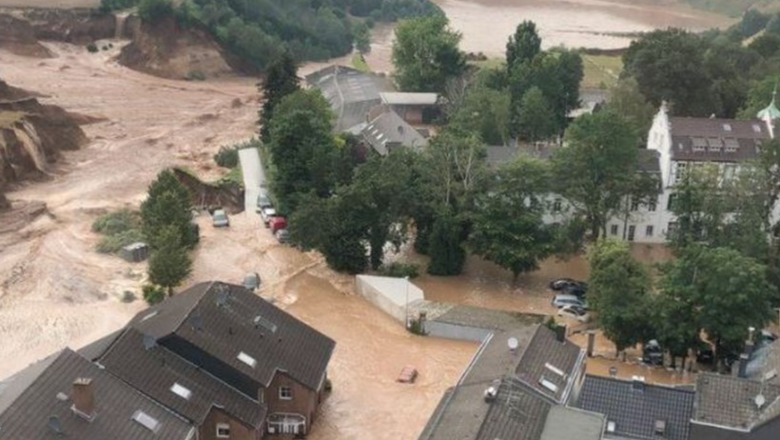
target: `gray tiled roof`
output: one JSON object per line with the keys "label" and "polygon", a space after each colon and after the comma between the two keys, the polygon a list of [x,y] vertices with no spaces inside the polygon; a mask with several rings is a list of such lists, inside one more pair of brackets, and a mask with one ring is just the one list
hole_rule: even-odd
{"label": "gray tiled roof", "polygon": [[[739,120],[707,118],[669,117],[671,134],[671,152],[673,160],[731,162],[753,159],[757,156],[760,143],[770,138],[767,126],[763,121],[755,120]],[[734,142],[735,151],[730,151],[727,147],[730,142]],[[700,149],[696,150],[695,145],[702,145]]]}
{"label": "gray tiled roof", "polygon": [[[577,373],[576,369],[584,367],[584,352],[580,347],[564,338],[563,342],[558,341],[554,332],[544,326],[539,325],[532,339],[523,353],[522,358],[516,370],[516,376],[543,395],[552,399],[559,403],[564,403],[571,390],[569,379]],[[542,380],[553,384],[557,390],[553,391],[542,385]]]}
{"label": "gray tiled roof", "polygon": [[[730,376],[705,373],[698,376],[696,387],[696,398],[694,419],[699,422],[740,429],[750,429],[772,419],[780,417],[780,385]],[[763,396],[764,404],[759,408],[755,400],[758,395]]]}
{"label": "gray tiled roof", "polygon": [[[481,346],[473,362],[464,373],[460,383],[465,384],[472,384],[476,383],[489,384],[494,380],[499,379],[505,376],[514,374],[537,329],[536,325],[529,325],[510,330],[493,333],[489,340]],[[518,347],[514,352],[509,350],[508,341],[511,337],[518,340]]]}
{"label": "gray tiled roof", "polygon": [[[139,313],[131,322],[130,326],[157,339],[173,335],[200,349],[263,385],[268,387],[277,370],[285,370],[287,374],[308,388],[315,390],[320,386],[335,345],[333,340],[251,292],[240,286],[215,282],[198,284],[151,308]],[[253,368],[236,357],[242,352],[254,359],[257,363]]]}
{"label": "gray tiled roof", "polygon": [[590,412],[578,409],[561,406],[553,406],[548,414],[544,428],[540,440],[601,440],[604,429],[605,429],[606,419],[604,415]]}
{"label": "gray tiled roof", "polygon": [[654,433],[656,421],[661,420],[665,422],[665,439],[674,440],[687,440],[689,436],[689,423],[693,413],[694,395],[693,391],[645,383],[642,390],[634,389],[633,381],[614,378],[586,375],[575,406],[588,411],[604,414],[608,422],[614,422],[615,428],[614,435],[631,438],[653,440],[657,438]]}
{"label": "gray tiled roof", "polygon": [[546,317],[543,315],[535,315],[517,312],[512,312],[465,305],[456,305],[437,317],[436,321],[472,327],[500,330],[509,329],[516,329],[520,327],[541,323]]}
{"label": "gray tiled roof", "polygon": [[505,146],[486,146],[486,161],[489,166],[494,167],[498,167],[504,164],[512,162],[520,153],[520,151],[517,147]]}
{"label": "gray tiled roof", "polygon": [[[215,405],[252,428],[260,428],[267,412],[266,406],[250,398],[160,345],[156,345],[147,349],[144,344],[144,335],[133,329],[128,329],[99,361],[110,372],[146,395],[200,426]],[[189,398],[183,398],[170,390],[175,383],[192,392]]]}
{"label": "gray tiled roof", "polygon": [[544,428],[546,418],[552,404],[527,388],[526,384],[512,377],[507,377],[501,382],[496,399],[491,405],[477,438],[479,440],[511,439],[516,440],[535,440],[539,439]]}
{"label": "gray tiled roof", "polygon": [[371,146],[376,151],[383,156],[389,154],[389,148],[400,146],[407,147],[419,150],[427,145],[427,140],[414,128],[402,119],[398,114],[391,110],[382,113],[374,119],[363,129],[361,133],[363,137]]}
{"label": "gray tiled roof", "polygon": [[77,350],[77,353],[90,361],[94,361],[100,358],[122,334],[125,329],[120,329],[86,345]]}
{"label": "gray tiled roof", "polygon": [[362,72],[355,69],[343,66],[330,66],[306,76],[306,80],[308,84],[319,89],[330,104],[337,118],[336,127],[337,132],[345,131],[358,124],[365,121],[368,113],[371,108],[381,103],[380,92],[392,91],[392,85],[387,78],[370,73]]}
{"label": "gray tiled roof", "polygon": [[[183,440],[190,437],[194,428],[181,418],[141,394],[120,380],[69,349],[65,349],[56,358],[15,400],[0,416],[0,440],[35,440],[53,438],[61,438],[85,440],[126,439],[141,440]],[[97,414],[91,422],[86,421],[72,411],[70,398],[73,381],[78,378],[91,378]],[[132,419],[139,409],[160,423],[155,433]],[[57,416],[64,436],[56,436],[48,425],[51,416]],[[59,399],[60,394],[67,399]]]}

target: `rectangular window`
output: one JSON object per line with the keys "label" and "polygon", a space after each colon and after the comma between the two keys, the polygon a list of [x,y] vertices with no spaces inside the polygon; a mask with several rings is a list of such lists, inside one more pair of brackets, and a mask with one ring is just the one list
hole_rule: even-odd
{"label": "rectangular window", "polygon": [[618,225],[613,224],[613,225],[610,226],[610,235],[616,236],[618,233]]}
{"label": "rectangular window", "polygon": [[562,201],[560,198],[556,198],[553,205],[553,211],[556,212],[560,212],[562,207]]}
{"label": "rectangular window", "polygon": [[675,194],[670,194],[668,200],[667,207],[667,211],[673,211],[674,205],[676,198],[677,195]]}
{"label": "rectangular window", "polygon": [[656,211],[657,205],[657,198],[653,198],[649,201],[648,206],[648,211],[652,212]]}
{"label": "rectangular window", "polygon": [[668,239],[673,238],[677,228],[677,223],[675,222],[670,222],[667,227],[667,231],[666,235]]}
{"label": "rectangular window", "polygon": [[631,206],[630,210],[633,211],[637,211],[639,208],[639,200],[635,198],[632,197],[631,200]]}
{"label": "rectangular window", "polygon": [[291,400],[293,396],[292,395],[292,391],[290,387],[280,387],[279,390],[279,398],[282,400]]}
{"label": "rectangular window", "polygon": [[230,425],[226,423],[217,423],[216,428],[216,437],[219,438],[230,438]]}
{"label": "rectangular window", "polygon": [[683,177],[685,173],[687,167],[687,163],[685,162],[676,162],[675,182],[679,182]]}
{"label": "rectangular window", "polygon": [[646,237],[652,237],[654,232],[654,229],[653,225],[647,225],[646,228]]}

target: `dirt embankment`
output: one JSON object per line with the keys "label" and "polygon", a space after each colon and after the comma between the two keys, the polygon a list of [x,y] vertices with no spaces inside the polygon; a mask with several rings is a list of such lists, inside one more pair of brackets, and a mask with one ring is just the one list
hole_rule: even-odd
{"label": "dirt embankment", "polygon": [[43,58],[47,58],[52,57],[52,53],[38,42],[34,29],[28,21],[6,14],[0,14],[0,49],[4,49],[19,55]]}
{"label": "dirt embankment", "polygon": [[[62,150],[75,150],[86,144],[87,137],[73,117],[60,107],[40,104],[35,94],[10,86],[0,79],[0,194],[7,184],[28,178],[39,177],[46,174],[50,164],[56,161]],[[6,200],[0,195],[0,208],[9,206]]]}
{"label": "dirt embankment", "polygon": [[94,10],[85,8],[75,9],[25,9],[17,12],[30,23],[35,32],[36,39],[59,41],[82,45],[97,40],[116,37],[117,21],[115,15],[98,13]]}
{"label": "dirt embankment", "polygon": [[232,183],[216,184],[203,181],[191,173],[179,168],[173,168],[174,172],[178,180],[189,189],[193,199],[192,202],[194,207],[205,208],[219,206],[228,210],[232,214],[244,211],[244,192],[240,184]]}
{"label": "dirt embankment", "polygon": [[133,41],[122,49],[118,61],[123,65],[142,72],[165,78],[178,79],[201,79],[217,77],[232,73],[233,70],[227,60],[228,56],[207,32],[196,27],[183,28],[172,18],[168,18],[152,25],[135,20],[127,26],[129,33],[133,35]]}

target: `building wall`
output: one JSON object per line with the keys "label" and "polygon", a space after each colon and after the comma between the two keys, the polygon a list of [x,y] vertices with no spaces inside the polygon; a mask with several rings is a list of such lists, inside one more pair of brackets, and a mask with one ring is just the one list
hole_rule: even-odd
{"label": "building wall", "polygon": [[225,440],[222,438],[218,438],[216,435],[217,424],[225,423],[230,425],[230,440],[259,440],[263,437],[264,429],[262,426],[259,430],[255,430],[234,418],[217,407],[213,407],[210,411],[199,429],[198,440]]}
{"label": "building wall", "polygon": [[[314,419],[317,407],[321,399],[321,390],[315,391],[308,388],[293,379],[288,375],[282,372],[277,372],[269,386],[263,390],[263,398],[268,408],[268,414],[279,413],[290,413],[303,415],[306,420],[307,433]],[[292,399],[286,400],[280,398],[280,388],[289,387],[292,391]]]}
{"label": "building wall", "polygon": [[489,335],[495,331],[492,329],[488,329],[441,322],[433,320],[425,321],[425,331],[428,336],[477,342],[482,342]]}

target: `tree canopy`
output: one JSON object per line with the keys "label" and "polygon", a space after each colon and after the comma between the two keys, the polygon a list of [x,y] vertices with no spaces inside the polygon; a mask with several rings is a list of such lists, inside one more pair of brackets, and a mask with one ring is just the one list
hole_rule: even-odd
{"label": "tree canopy", "polygon": [[189,191],[183,184],[179,182],[172,170],[166,169],[158,174],[157,179],[150,184],[147,198],[141,205],[142,230],[152,249],[156,249],[165,245],[165,237],[161,237],[161,231],[168,226],[173,226],[178,232],[178,243],[187,248],[193,248],[198,243],[198,234],[192,223],[192,210],[191,195]]}
{"label": "tree canopy", "polygon": [[460,76],[465,70],[465,57],[458,47],[461,37],[459,33],[449,29],[447,17],[440,15],[405,20],[400,22],[396,28],[392,51],[392,58],[396,70],[395,79],[401,91],[420,92],[443,92],[448,79]]}
{"label": "tree canopy", "polygon": [[532,61],[541,51],[541,39],[538,34],[535,23],[527,20],[522,22],[517,26],[514,34],[510,36],[506,46],[506,66],[509,72],[517,65]]}
{"label": "tree canopy", "polygon": [[261,137],[264,142],[270,142],[269,136],[270,132],[269,127],[273,114],[273,110],[280,101],[286,96],[300,89],[297,71],[297,66],[290,53],[285,52],[272,62],[267,69],[265,80],[262,82],[261,91],[264,101],[260,113]]}

